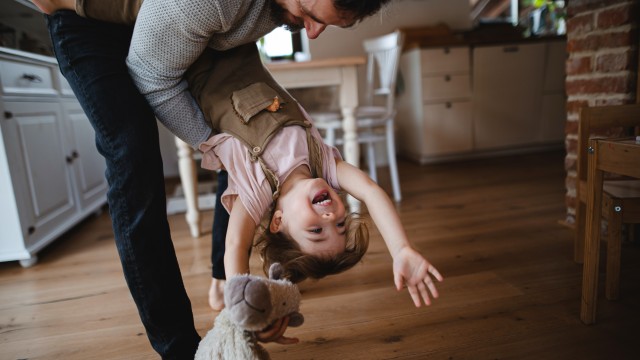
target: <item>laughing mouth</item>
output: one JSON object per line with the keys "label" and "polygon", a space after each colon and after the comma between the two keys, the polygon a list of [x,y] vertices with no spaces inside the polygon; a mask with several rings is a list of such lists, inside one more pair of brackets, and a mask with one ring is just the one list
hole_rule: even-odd
{"label": "laughing mouth", "polygon": [[323,206],[328,205],[331,203],[331,199],[329,195],[328,191],[322,191],[315,196],[312,201],[312,204],[317,205],[319,205]]}

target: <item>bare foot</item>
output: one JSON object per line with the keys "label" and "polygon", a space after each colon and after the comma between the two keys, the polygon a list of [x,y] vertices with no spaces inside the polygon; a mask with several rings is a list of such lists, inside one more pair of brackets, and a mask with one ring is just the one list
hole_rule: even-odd
{"label": "bare foot", "polygon": [[209,292],[209,304],[211,308],[215,311],[221,311],[224,307],[224,288],[225,280],[221,280],[213,278]]}
{"label": "bare foot", "polygon": [[62,9],[75,10],[75,0],[29,0],[33,3],[43,12],[47,14],[51,14],[56,11]]}

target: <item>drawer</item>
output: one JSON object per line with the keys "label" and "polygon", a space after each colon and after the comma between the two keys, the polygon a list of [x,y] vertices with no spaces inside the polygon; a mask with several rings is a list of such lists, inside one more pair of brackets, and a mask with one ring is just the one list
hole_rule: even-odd
{"label": "drawer", "polygon": [[423,101],[429,101],[462,98],[467,98],[471,96],[471,86],[469,74],[460,74],[454,75],[444,74],[442,75],[426,76],[422,78],[423,97]]}
{"label": "drawer", "polygon": [[427,74],[453,72],[468,72],[470,68],[470,52],[468,47],[456,47],[454,48],[423,49],[421,52],[421,66],[423,75]]}
{"label": "drawer", "polygon": [[54,95],[57,93],[54,87],[53,76],[52,71],[53,67],[42,65],[29,63],[25,63],[4,59],[0,59],[0,81],[4,95]]}
{"label": "drawer", "polygon": [[424,114],[423,136],[424,140],[423,155],[429,156],[442,155],[448,155],[471,151],[473,148],[473,131],[470,100],[460,102],[450,102],[425,105],[423,108]]}
{"label": "drawer", "polygon": [[73,90],[72,89],[70,85],[64,76],[58,71],[57,76],[59,84],[59,88],[62,95],[69,96],[74,96]]}

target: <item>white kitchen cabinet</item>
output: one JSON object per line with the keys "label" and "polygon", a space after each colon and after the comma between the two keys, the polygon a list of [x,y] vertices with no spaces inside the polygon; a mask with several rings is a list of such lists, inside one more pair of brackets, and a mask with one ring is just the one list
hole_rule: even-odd
{"label": "white kitchen cabinet", "polygon": [[424,163],[443,156],[467,152],[473,150],[473,142],[471,108],[470,51],[469,47],[444,47],[440,48],[418,49],[409,50],[402,55],[400,68],[404,89],[398,97],[397,135],[399,151],[404,155]]}
{"label": "white kitchen cabinet", "polygon": [[67,84],[59,73],[54,59],[0,47],[0,86],[2,90],[0,104],[3,116],[0,123],[0,261],[20,260],[23,267],[35,263],[37,252],[81,220],[97,210],[106,202],[106,182],[104,178],[105,162],[95,148],[94,132]]}
{"label": "white kitchen cabinet", "polygon": [[539,140],[541,107],[546,44],[542,43],[478,47],[474,48],[473,69],[474,94],[473,99],[473,118],[476,149],[482,150],[534,144]]}
{"label": "white kitchen cabinet", "polygon": [[100,155],[96,149],[95,140],[95,133],[87,117],[78,102],[74,100],[65,100],[62,102],[64,118],[66,125],[66,134],[71,147],[68,151],[67,157],[73,162],[73,169],[75,186],[80,208],[93,208],[104,203],[105,192],[107,188],[105,177],[106,164],[104,158]]}
{"label": "white kitchen cabinet", "polygon": [[562,146],[566,119],[566,98],[564,86],[565,79],[566,41],[562,39],[503,45],[479,45],[468,47],[413,49],[407,50],[401,57],[401,72],[403,88],[398,98],[397,136],[400,153],[421,163],[536,150]]}

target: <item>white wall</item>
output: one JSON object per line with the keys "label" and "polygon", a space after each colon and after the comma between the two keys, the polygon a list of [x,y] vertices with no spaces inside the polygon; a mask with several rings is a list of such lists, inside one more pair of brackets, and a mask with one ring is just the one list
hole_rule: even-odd
{"label": "white wall", "polygon": [[467,29],[471,28],[469,0],[391,0],[390,4],[378,14],[367,19],[352,29],[342,29],[333,27],[327,28],[316,40],[309,40],[309,47],[312,59],[321,59],[342,56],[350,56],[365,55],[361,45],[365,39],[385,34],[401,27],[420,27],[443,23],[456,30]]}

